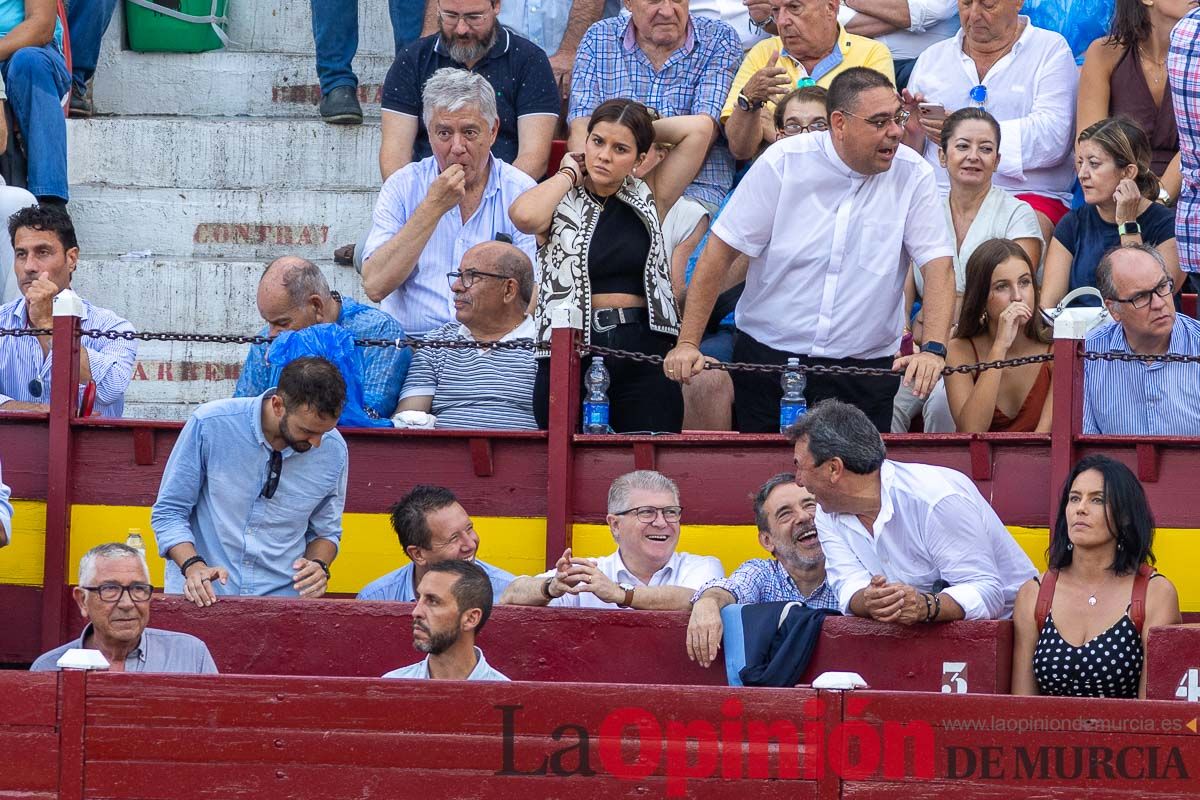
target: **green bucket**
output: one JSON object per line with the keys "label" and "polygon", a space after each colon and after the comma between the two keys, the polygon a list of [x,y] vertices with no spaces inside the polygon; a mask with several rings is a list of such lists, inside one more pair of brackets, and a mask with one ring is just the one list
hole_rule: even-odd
{"label": "green bucket", "polygon": [[223,31],[228,22],[226,14],[228,0],[124,0],[127,34],[130,49],[141,52],[173,52],[196,53],[218,49],[224,46]]}

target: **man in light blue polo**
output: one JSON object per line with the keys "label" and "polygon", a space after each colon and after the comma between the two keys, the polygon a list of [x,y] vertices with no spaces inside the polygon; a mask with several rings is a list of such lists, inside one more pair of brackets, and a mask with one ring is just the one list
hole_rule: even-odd
{"label": "man in light blue polo", "polygon": [[199,607],[210,606],[221,595],[264,595],[318,597],[326,591],[330,564],[338,552],[347,482],[348,460],[347,446],[335,427],[345,401],[345,383],[338,369],[324,358],[304,357],[291,361],[280,373],[278,387],[256,397],[219,400],[199,406],[182,430],[166,466],[151,519],[160,555],[168,559],[165,586],[167,593],[182,593]]}
{"label": "man in light blue polo", "polygon": [[384,678],[455,680],[510,681],[508,677],[491,667],[475,643],[476,638],[489,617],[493,603],[489,578],[480,567],[467,561],[447,560],[431,566],[419,584],[417,604],[413,611],[412,631],[414,648],[428,655],[423,661],[385,673]]}
{"label": "man in light blue polo", "polygon": [[493,587],[493,596],[497,601],[504,590],[515,578],[512,574],[477,559],[480,540],[470,517],[451,491],[443,487],[419,485],[391,508],[391,522],[410,563],[371,582],[358,594],[357,599],[379,601],[414,602],[418,599],[417,588],[425,575],[434,565],[446,561],[472,562],[483,570]]}
{"label": "man in light blue polo", "polygon": [[[1200,322],[1176,313],[1172,299],[1174,285],[1161,254],[1151,246],[1139,244],[1120,247],[1107,254],[1096,268],[1096,282],[1114,322],[1091,332],[1085,339],[1085,351],[1093,353],[1152,355],[1200,355]],[[1200,436],[1200,362],[1171,363],[1159,362],[1088,360],[1084,361],[1084,433],[1150,436]]]}

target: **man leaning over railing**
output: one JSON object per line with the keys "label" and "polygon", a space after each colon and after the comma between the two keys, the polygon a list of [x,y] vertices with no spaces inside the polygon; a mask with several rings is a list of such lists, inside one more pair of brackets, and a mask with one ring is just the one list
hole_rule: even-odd
{"label": "man leaning over railing", "polygon": [[[41,205],[24,208],[10,216],[8,230],[14,247],[14,269],[22,296],[0,307],[0,329],[52,329],[54,297],[71,287],[80,252],[72,222],[62,207]],[[52,335],[35,336],[0,336],[0,411],[48,411],[51,389]],[[126,339],[83,336],[79,348],[79,382],[81,388],[91,381],[96,384],[95,413],[100,416],[121,417],[124,409],[124,395],[130,383],[137,353],[137,343]],[[115,313],[84,300],[80,329],[116,333],[133,333],[133,326]]]}
{"label": "man leaning over railing", "polygon": [[1174,287],[1161,254],[1153,246],[1138,244],[1121,247],[1108,253],[1097,266],[1096,283],[1115,322],[1091,332],[1085,339],[1085,351],[1096,356],[1085,357],[1084,374],[1085,379],[1083,433],[1092,434],[1200,436],[1200,359],[1182,363],[1159,360],[1114,360],[1103,356],[1155,356],[1172,355],[1200,357],[1200,322],[1175,312],[1172,296]]}

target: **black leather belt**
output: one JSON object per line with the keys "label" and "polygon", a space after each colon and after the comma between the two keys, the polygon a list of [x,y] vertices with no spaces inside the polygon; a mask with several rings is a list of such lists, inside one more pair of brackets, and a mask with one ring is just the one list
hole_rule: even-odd
{"label": "black leather belt", "polygon": [[592,314],[592,329],[596,332],[607,332],[620,325],[641,323],[649,319],[648,309],[641,307],[629,307],[625,308],[607,308],[594,310]]}

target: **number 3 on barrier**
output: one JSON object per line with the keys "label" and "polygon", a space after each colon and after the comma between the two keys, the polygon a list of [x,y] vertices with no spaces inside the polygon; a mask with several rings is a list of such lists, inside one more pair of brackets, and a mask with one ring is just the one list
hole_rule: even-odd
{"label": "number 3 on barrier", "polygon": [[964,694],[968,692],[967,667],[967,662],[943,662],[943,672],[940,693]]}

